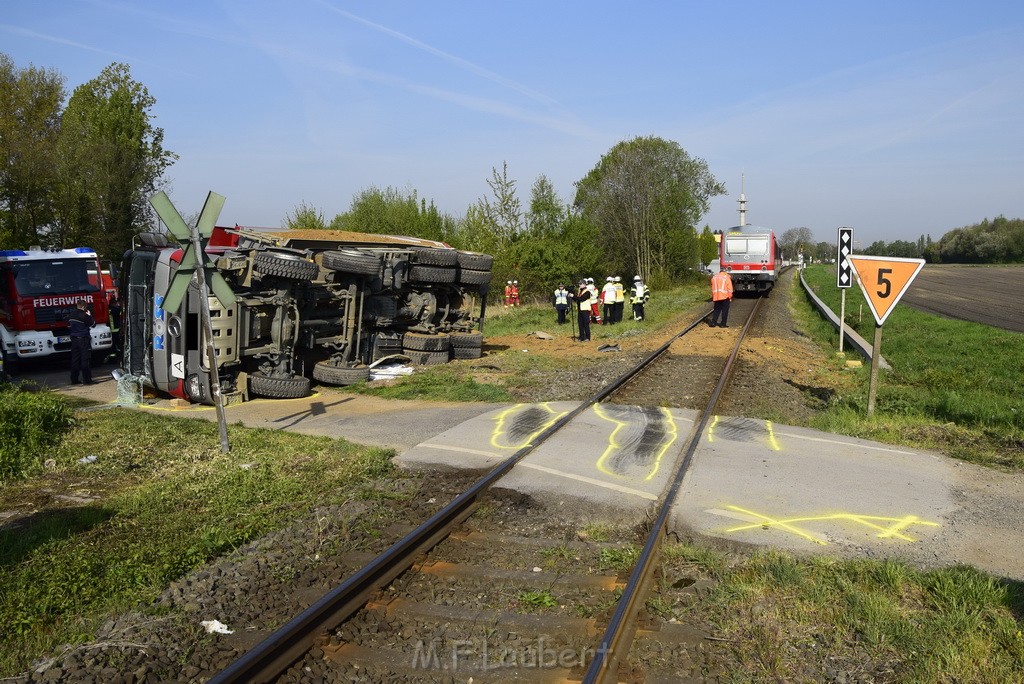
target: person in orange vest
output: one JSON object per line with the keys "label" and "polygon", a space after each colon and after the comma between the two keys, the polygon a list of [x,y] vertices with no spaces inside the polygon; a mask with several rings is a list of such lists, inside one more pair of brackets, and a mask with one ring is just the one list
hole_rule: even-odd
{"label": "person in orange vest", "polygon": [[709,323],[709,327],[716,327],[721,316],[721,322],[720,327],[724,328],[728,327],[727,322],[730,302],[733,297],[733,287],[731,276],[723,268],[717,274],[711,278],[711,289],[712,293],[713,309]]}
{"label": "person in orange vest", "polygon": [[519,290],[518,281],[514,280],[512,284],[511,296],[512,306],[520,306],[520,294]]}
{"label": "person in orange vest", "polygon": [[504,291],[504,303],[505,309],[512,305],[512,291],[513,293],[512,280],[508,281]]}

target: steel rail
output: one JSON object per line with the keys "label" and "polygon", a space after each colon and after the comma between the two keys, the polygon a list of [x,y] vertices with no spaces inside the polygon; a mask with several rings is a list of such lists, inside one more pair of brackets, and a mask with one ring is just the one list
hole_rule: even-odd
{"label": "steel rail", "polygon": [[618,668],[621,659],[627,655],[636,631],[636,620],[654,576],[655,564],[662,543],[669,516],[704,430],[713,415],[718,399],[728,382],[741,345],[764,300],[758,298],[726,363],[718,383],[701,418],[694,426],[689,436],[687,449],[665,496],[644,547],[616,605],[616,609],[607,627],[583,680],[584,684],[612,684],[619,681]]}
{"label": "steel rail", "polygon": [[410,568],[417,557],[426,552],[447,536],[454,527],[472,513],[478,498],[526,456],[592,405],[609,396],[667,351],[674,341],[694,328],[709,315],[708,310],[646,357],[641,362],[539,433],[531,443],[524,446],[484,475],[464,492],[370,562],[247,652],[240,658],[209,680],[209,684],[227,684],[237,682],[269,682],[276,678],[312,647],[317,635],[334,628],[355,614],[367,601],[371,594]]}

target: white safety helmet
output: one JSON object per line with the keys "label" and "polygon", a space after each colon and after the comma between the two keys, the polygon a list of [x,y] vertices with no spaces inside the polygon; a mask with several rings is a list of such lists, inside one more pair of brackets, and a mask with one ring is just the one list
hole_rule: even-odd
{"label": "white safety helmet", "polygon": [[614,279],[615,282],[621,282],[621,277],[619,276],[615,276]]}
{"label": "white safety helmet", "polygon": [[516,280],[512,282],[514,283],[512,284],[518,284],[518,281]]}
{"label": "white safety helmet", "polygon": [[640,275],[635,275],[633,279],[635,281],[641,281],[642,279]]}
{"label": "white safety helmet", "polygon": [[507,281],[507,284],[510,285],[512,284],[512,281]]}

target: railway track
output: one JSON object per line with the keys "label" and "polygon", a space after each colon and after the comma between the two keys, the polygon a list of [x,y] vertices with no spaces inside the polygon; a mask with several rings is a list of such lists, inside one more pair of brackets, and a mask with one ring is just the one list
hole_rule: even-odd
{"label": "railway track", "polygon": [[368,559],[342,583],[215,676],[210,682],[303,681],[570,681],[601,682],[657,680],[649,653],[630,661],[630,650],[639,634],[638,650],[660,650],[675,638],[671,624],[654,631],[639,620],[652,587],[670,512],[705,428],[727,383],[744,337],[759,313],[761,299],[736,299],[732,312],[734,343],[728,358],[720,359],[712,382],[705,367],[697,373],[702,391],[688,396],[703,407],[686,441],[674,473],[643,530],[607,529],[582,539],[574,526],[551,519],[540,526],[509,492],[497,491],[501,480],[520,460],[594,404],[607,401],[625,403],[638,394],[649,397],[662,364],[694,362],[680,350],[687,334],[705,322],[706,315],[686,327],[629,372],[553,423],[419,526],[406,532],[386,552]]}

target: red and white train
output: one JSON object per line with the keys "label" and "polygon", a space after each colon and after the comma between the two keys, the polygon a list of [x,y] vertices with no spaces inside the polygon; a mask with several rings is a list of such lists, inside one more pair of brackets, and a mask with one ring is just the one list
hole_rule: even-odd
{"label": "red and white train", "polygon": [[730,228],[723,232],[720,247],[720,267],[730,274],[733,284],[734,291],[765,293],[772,289],[783,266],[783,257],[777,242],[775,231],[771,229],[752,225],[743,225]]}

